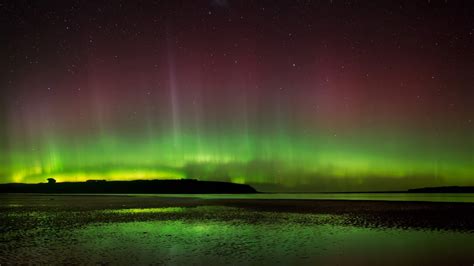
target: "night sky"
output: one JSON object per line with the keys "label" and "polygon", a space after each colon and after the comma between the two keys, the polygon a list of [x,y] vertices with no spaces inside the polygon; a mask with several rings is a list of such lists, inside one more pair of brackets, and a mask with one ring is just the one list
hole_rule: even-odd
{"label": "night sky", "polygon": [[474,185],[474,1],[225,1],[32,1],[0,1],[1,42],[0,48],[0,182],[44,182],[49,176],[61,181],[83,181],[89,179],[121,180],[159,178],[191,178],[249,183],[262,190],[299,191],[319,191],[394,190],[425,186]]}

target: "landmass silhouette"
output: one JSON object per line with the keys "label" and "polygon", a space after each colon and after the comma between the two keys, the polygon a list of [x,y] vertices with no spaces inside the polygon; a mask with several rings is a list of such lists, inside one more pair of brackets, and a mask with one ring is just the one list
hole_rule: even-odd
{"label": "landmass silhouette", "polygon": [[407,191],[410,193],[474,193],[474,186],[445,186],[443,187],[429,187],[410,189]]}
{"label": "landmass silhouette", "polygon": [[136,194],[222,194],[233,193],[237,194],[246,193],[257,193],[259,192],[249,185],[243,184],[239,184],[228,182],[206,181],[199,181],[195,179],[167,180],[145,180],[123,181],[89,180],[85,182],[56,182],[56,180],[49,178],[47,183],[30,184],[22,183],[18,183],[0,184],[0,193],[114,193],[121,194],[125,193]]}
{"label": "landmass silhouette", "polygon": [[[250,185],[227,182],[215,181],[200,181],[196,179],[144,180],[120,181],[94,180],[88,180],[84,182],[58,182],[53,178],[48,178],[46,183],[39,183],[35,184],[25,183],[14,183],[0,184],[0,193],[92,193],[141,194],[231,194],[254,193],[260,193]],[[474,193],[474,186],[443,186],[441,187],[431,187],[415,188],[404,191],[388,191],[334,192],[335,193]]]}

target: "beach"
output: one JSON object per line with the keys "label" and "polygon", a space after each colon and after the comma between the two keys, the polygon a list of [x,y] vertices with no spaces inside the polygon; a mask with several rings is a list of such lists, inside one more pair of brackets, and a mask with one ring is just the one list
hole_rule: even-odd
{"label": "beach", "polygon": [[210,265],[233,264],[256,265],[292,264],[309,265],[319,264],[328,265],[359,265],[374,264],[397,265],[472,265],[474,258],[472,251],[474,244],[474,203],[456,202],[371,201],[367,200],[325,200],[229,198],[215,196],[211,198],[143,195],[60,195],[2,194],[0,198],[0,264],[32,263],[37,264],[77,263],[82,264],[125,264]]}

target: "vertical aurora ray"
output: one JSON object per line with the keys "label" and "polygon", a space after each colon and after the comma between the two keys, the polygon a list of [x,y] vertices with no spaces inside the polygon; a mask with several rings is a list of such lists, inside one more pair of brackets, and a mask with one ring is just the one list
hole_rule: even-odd
{"label": "vertical aurora ray", "polygon": [[[40,182],[51,176],[61,181],[97,179],[196,178],[206,180],[222,180],[246,183],[283,190],[380,190],[442,185],[474,185],[474,142],[472,53],[468,53],[469,29],[462,27],[456,32],[459,42],[450,44],[442,38],[454,33],[443,22],[451,17],[455,24],[464,25],[469,16],[460,15],[452,18],[449,10],[436,11],[426,7],[427,14],[441,12],[438,17],[428,15],[416,30],[433,34],[415,34],[412,29],[417,17],[396,15],[381,34],[377,28],[380,17],[376,14],[367,15],[362,7],[352,7],[353,21],[347,24],[336,20],[346,7],[337,6],[311,7],[309,12],[297,4],[281,17],[299,17],[298,21],[284,21],[259,8],[249,10],[239,5],[229,10],[213,7],[205,13],[198,3],[189,4],[194,8],[183,8],[177,3],[165,3],[159,8],[146,4],[146,10],[134,11],[134,3],[127,3],[127,12],[121,11],[70,18],[78,26],[71,32],[40,18],[21,18],[30,23],[37,22],[40,32],[46,37],[36,40],[28,28],[15,24],[15,30],[23,34],[21,38],[12,36],[8,44],[12,74],[2,85],[5,89],[0,92],[0,182]],[[24,62],[24,57],[35,58],[39,63]],[[330,32],[319,25],[330,25]],[[34,49],[25,44],[34,43]]]}

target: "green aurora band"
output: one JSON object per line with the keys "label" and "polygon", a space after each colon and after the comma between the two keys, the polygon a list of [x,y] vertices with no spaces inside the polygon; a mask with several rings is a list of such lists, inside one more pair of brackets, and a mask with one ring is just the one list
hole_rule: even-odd
{"label": "green aurora band", "polygon": [[468,9],[438,8],[431,3],[392,4],[382,10],[374,3],[375,13],[364,4],[294,2],[289,9],[274,5],[233,3],[232,8],[217,7],[197,1],[176,1],[128,2],[115,13],[99,3],[81,6],[81,12],[71,17],[69,4],[42,5],[5,9],[19,12],[5,19],[5,47],[0,52],[5,58],[0,81],[0,182],[45,182],[46,177],[64,181],[189,178],[247,183],[263,191],[355,191],[398,190],[416,187],[454,185],[474,185],[474,61],[472,57],[472,16]]}
{"label": "green aurora band", "polygon": [[380,134],[373,130],[364,134],[342,134],[296,135],[285,132],[261,135],[253,132],[224,132],[205,134],[195,134],[182,132],[178,135],[150,132],[146,135],[138,136],[124,136],[109,134],[89,138],[81,137],[72,142],[63,136],[48,137],[40,140],[35,150],[17,143],[8,165],[1,173],[13,182],[40,182],[51,177],[61,181],[84,181],[90,179],[122,180],[160,178],[197,178],[203,180],[220,180],[253,184],[264,189],[266,184],[280,184],[279,188],[287,190],[307,190],[311,191],[377,189],[402,189],[415,186],[434,185],[472,185],[473,168],[472,145],[465,145],[469,136],[450,136],[450,141],[446,141],[446,135],[441,139],[390,133]]}

